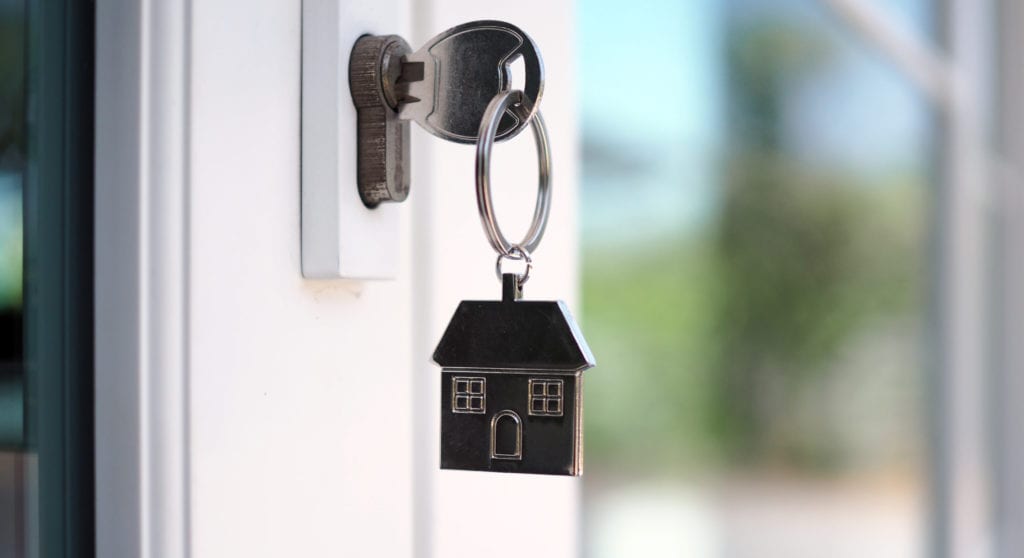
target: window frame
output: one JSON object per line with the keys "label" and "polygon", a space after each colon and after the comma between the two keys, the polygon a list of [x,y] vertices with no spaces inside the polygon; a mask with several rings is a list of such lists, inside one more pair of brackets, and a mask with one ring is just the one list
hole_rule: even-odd
{"label": "window frame", "polygon": [[[530,378],[528,382],[528,415],[542,417],[560,417],[564,416],[564,410],[565,384],[564,379],[556,378],[541,378]],[[537,401],[544,401],[544,411],[535,411],[534,404]],[[558,388],[558,393],[552,396],[548,389],[555,386]],[[557,402],[557,411],[550,411],[550,402]],[[540,394],[535,393],[535,386],[540,386],[542,389]]]}
{"label": "window frame", "polygon": [[[485,414],[487,406],[486,403],[486,377],[478,376],[453,376],[451,386],[451,412],[458,414]],[[458,387],[461,382],[466,382],[466,391],[460,391]],[[459,398],[466,398],[466,405],[459,405]],[[480,404],[479,409],[473,405],[474,400],[479,400]],[[479,386],[479,392],[474,391],[474,386]]]}

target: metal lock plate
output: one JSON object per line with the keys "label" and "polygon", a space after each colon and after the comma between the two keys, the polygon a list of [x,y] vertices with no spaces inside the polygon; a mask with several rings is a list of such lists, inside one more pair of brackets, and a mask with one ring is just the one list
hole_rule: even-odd
{"label": "metal lock plate", "polygon": [[310,279],[388,279],[396,277],[400,263],[400,220],[404,209],[396,203],[369,209],[361,199],[355,184],[358,164],[357,117],[349,82],[353,45],[368,32],[378,30],[407,31],[402,27],[396,28],[396,15],[406,9],[406,3],[400,0],[375,0],[371,2],[354,2],[350,0],[302,0],[302,9],[301,160],[301,264],[303,276]]}

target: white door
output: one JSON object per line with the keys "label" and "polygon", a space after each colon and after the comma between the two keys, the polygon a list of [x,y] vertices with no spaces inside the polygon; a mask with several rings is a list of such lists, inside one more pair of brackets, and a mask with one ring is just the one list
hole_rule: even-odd
{"label": "white door", "polygon": [[[429,361],[433,347],[459,299],[499,297],[493,257],[475,213],[472,148],[442,142],[413,127],[412,194],[399,208],[400,237],[398,278],[386,281],[306,280],[300,272],[300,161],[302,6],[298,0],[99,0],[97,22],[97,335],[96,346],[97,528],[98,556],[397,556],[572,556],[578,554],[579,479],[439,471],[439,370]],[[527,291],[527,298],[576,300],[576,151],[573,3],[536,0],[508,3],[455,0],[343,0],[346,12],[366,23],[365,33],[402,34],[415,47],[447,27],[477,19],[503,19],[526,30],[540,47],[547,73],[542,109],[551,133],[555,176],[552,216]],[[532,211],[536,178],[531,135],[497,147],[494,175],[499,216],[507,229],[523,231]]]}

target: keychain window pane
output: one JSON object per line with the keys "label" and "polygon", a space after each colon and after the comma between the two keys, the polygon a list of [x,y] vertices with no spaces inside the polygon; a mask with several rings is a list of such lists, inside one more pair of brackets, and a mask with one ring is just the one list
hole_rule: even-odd
{"label": "keychain window pane", "polygon": [[530,379],[528,392],[529,394],[529,400],[528,404],[529,414],[535,416],[562,416],[563,412],[562,406],[563,380],[557,379]]}
{"label": "keychain window pane", "polygon": [[452,382],[452,412],[457,413],[462,413],[483,414],[486,410],[486,396],[485,391],[486,383],[486,379],[481,377],[453,377]]}

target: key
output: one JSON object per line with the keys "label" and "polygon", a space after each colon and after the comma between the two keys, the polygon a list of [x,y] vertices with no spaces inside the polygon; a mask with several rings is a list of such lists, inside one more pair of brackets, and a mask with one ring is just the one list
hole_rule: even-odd
{"label": "key", "polygon": [[363,203],[372,208],[383,202],[401,202],[409,195],[409,122],[414,121],[436,137],[459,143],[476,143],[480,122],[489,102],[498,92],[512,88],[511,63],[521,59],[525,69],[525,83],[514,86],[524,92],[519,106],[509,107],[501,117],[495,139],[501,141],[515,136],[526,127],[538,108],[543,89],[544,71],[537,47],[529,37],[517,27],[500,21],[476,21],[454,27],[432,38],[420,50],[413,52],[406,41],[397,35],[365,35],[358,40],[352,50],[349,69],[350,88],[358,119],[358,190]]}
{"label": "key", "polygon": [[543,89],[543,66],[536,46],[526,34],[513,25],[498,21],[476,21],[454,27],[434,37],[419,50],[405,57],[398,82],[405,86],[398,97],[400,119],[415,121],[435,136],[459,143],[472,143],[476,141],[480,122],[487,105],[499,91],[511,88],[511,64],[521,57],[525,67],[525,83],[516,85],[524,91],[524,106],[529,117],[524,121],[508,110],[503,117],[496,137],[498,141],[513,137],[523,129],[539,105]]}

